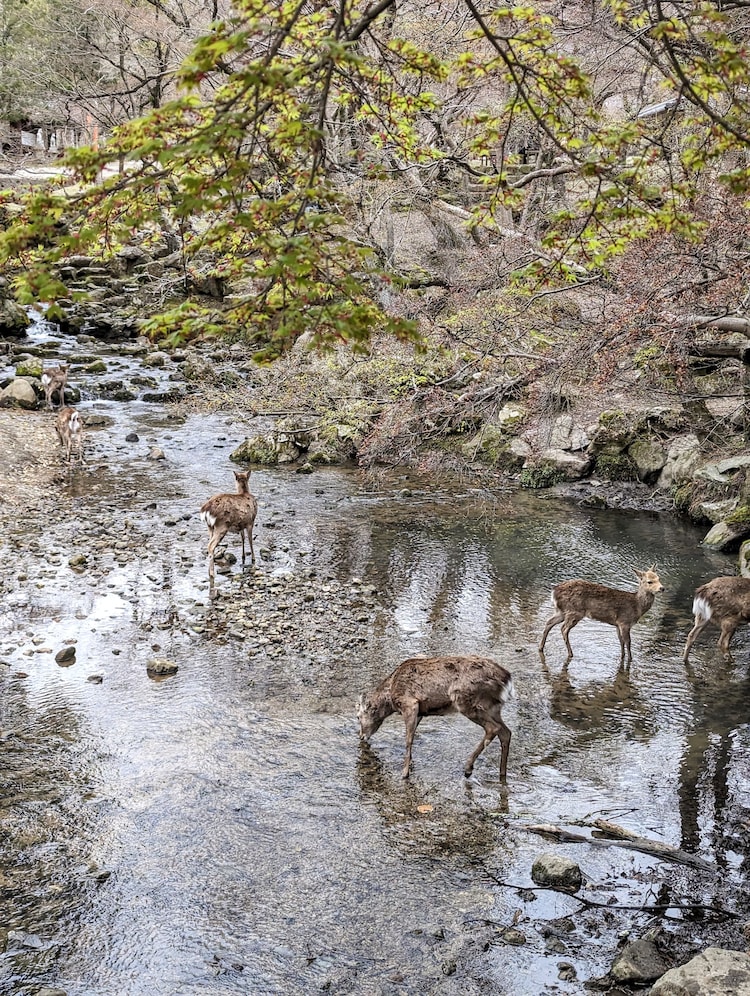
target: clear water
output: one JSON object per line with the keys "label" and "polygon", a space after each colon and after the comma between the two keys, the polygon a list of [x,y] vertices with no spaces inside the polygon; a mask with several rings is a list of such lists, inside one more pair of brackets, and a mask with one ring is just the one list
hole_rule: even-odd
{"label": "clear water", "polygon": [[[18,558],[25,580],[5,592],[0,617],[0,828],[0,927],[10,931],[0,963],[0,992],[28,994],[53,985],[71,996],[269,993],[580,993],[583,980],[607,971],[619,933],[645,925],[636,913],[596,920],[580,917],[558,952],[542,927],[580,909],[573,898],[503,886],[529,887],[532,859],[550,849],[580,862],[592,897],[633,904],[682,894],[713,896],[745,875],[742,860],[731,846],[731,825],[748,809],[747,633],[737,633],[734,666],[722,663],[713,633],[702,638],[687,669],[680,661],[695,586],[733,564],[699,548],[700,532],[666,517],[586,511],[532,494],[503,497],[401,477],[371,490],[351,471],[258,470],[251,479],[260,503],[258,545],[270,548],[257,573],[279,577],[279,603],[289,605],[290,649],[232,635],[231,613],[239,604],[253,610],[253,580],[235,571],[218,579],[218,598],[208,599],[204,532],[196,511],[206,496],[228,487],[231,450],[251,429],[219,414],[174,422],[163,409],[138,402],[122,405],[88,399],[81,407],[109,415],[112,423],[91,435],[88,465],[72,473],[61,496],[70,514],[35,545],[20,527],[0,539],[3,558]],[[488,748],[468,782],[460,772],[481,731],[461,717],[427,719],[418,728],[412,780],[402,783],[403,728],[398,716],[386,721],[369,748],[358,745],[354,698],[409,655],[440,653],[488,654],[512,670],[518,697],[505,710],[513,734],[506,791],[498,785],[498,745]],[[567,670],[559,628],[551,632],[543,662],[536,649],[554,583],[576,575],[631,589],[633,568],[655,563],[666,589],[632,633],[634,664],[624,671],[615,629],[585,620],[570,634],[575,656]],[[601,815],[639,833],[697,853],[718,866],[718,877],[689,872],[630,850],[548,842],[524,828],[537,823],[570,824]],[[378,603],[358,628],[336,630],[336,602],[355,580],[374,586]],[[109,545],[92,570],[77,575],[67,568],[77,530],[94,520]],[[284,596],[285,577],[312,568],[309,604]],[[154,682],[144,664],[157,653],[180,664],[176,677]],[[57,648],[76,639],[76,664],[63,668],[39,648]],[[502,944],[502,929],[515,923],[527,938],[522,947]],[[559,962],[573,963],[578,980],[558,980]],[[166,449],[167,461],[145,460],[151,442]],[[137,557],[123,555],[137,536]],[[141,443],[124,443],[134,429]]]}

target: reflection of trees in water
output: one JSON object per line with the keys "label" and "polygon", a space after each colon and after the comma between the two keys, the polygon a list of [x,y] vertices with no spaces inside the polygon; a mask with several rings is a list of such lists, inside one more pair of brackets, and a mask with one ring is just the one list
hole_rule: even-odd
{"label": "reflection of trees in water", "polygon": [[3,927],[36,935],[52,943],[35,948],[8,944],[7,959],[17,980],[40,982],[52,971],[63,940],[59,933],[64,923],[69,934],[71,920],[96,886],[93,877],[86,879],[81,870],[90,864],[94,813],[84,804],[85,792],[91,788],[90,761],[82,745],[82,737],[76,713],[59,702],[29,709],[22,689],[13,688],[5,695],[1,718],[5,734],[0,743],[0,877],[12,901],[4,906]]}
{"label": "reflection of trees in water", "polygon": [[[472,805],[472,790],[470,782],[465,782],[467,802],[464,806],[442,795],[432,811],[419,813],[418,806],[430,803],[418,778],[406,781],[400,778],[400,764],[391,773],[385,769],[376,752],[366,742],[361,742],[356,767],[356,778],[364,807],[375,809],[380,819],[385,839],[405,861],[439,859],[448,854],[453,862],[461,858],[470,862],[485,860],[495,855],[501,839],[497,824],[488,814],[486,809]],[[507,793],[500,788],[494,812],[507,811]],[[434,794],[430,793],[429,798],[434,800]]]}
{"label": "reflection of trees in water", "polygon": [[[747,824],[748,813],[739,788],[746,781],[748,709],[747,704],[750,699],[750,678],[746,676],[739,681],[732,682],[730,670],[723,661],[718,670],[709,674],[706,681],[697,681],[691,667],[687,671],[693,687],[693,705],[680,764],[678,794],[681,822],[681,846],[688,851],[699,851],[704,833],[718,864],[724,868],[728,866],[727,851],[737,848],[737,842],[731,840],[739,833],[746,843],[738,849],[746,852],[750,828]],[[748,859],[746,855],[742,865],[747,870]],[[744,744],[741,730],[746,734]]]}

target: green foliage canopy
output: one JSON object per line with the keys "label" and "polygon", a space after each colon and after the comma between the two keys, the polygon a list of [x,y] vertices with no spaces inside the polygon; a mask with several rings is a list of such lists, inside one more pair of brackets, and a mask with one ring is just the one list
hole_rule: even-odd
{"label": "green foliage canopy", "polygon": [[[387,315],[379,303],[390,279],[385,262],[359,228],[352,183],[417,173],[428,187],[449,169],[467,172],[485,186],[471,223],[492,231],[502,210],[518,212],[536,184],[565,176],[572,192],[539,235],[537,259],[520,275],[525,279],[576,281],[584,271],[602,271],[632,240],[660,230],[701,237],[691,206],[707,173],[742,195],[750,188],[750,63],[745,8],[689,0],[666,8],[633,0],[608,0],[596,11],[601,25],[642,62],[654,92],[664,83],[672,100],[660,128],[636,117],[614,118],[603,113],[595,73],[584,54],[571,53],[561,18],[528,5],[479,10],[472,0],[458,0],[465,14],[464,31],[450,42],[423,19],[443,9],[438,1],[420,19],[420,6],[361,0],[236,0],[233,16],[199,39],[179,73],[179,98],[113,130],[103,147],[72,150],[66,158],[66,185],[29,196],[23,214],[0,236],[0,261],[16,268],[19,299],[52,302],[66,292],[53,270],[68,254],[86,252],[105,258],[136,236],[172,231],[184,256],[187,273],[195,260],[211,258],[214,272],[234,290],[221,312],[186,299],[148,322],[149,331],[178,340],[205,332],[240,331],[261,359],[274,358],[306,331],[316,343],[364,344],[376,328],[404,337],[415,335],[412,323]],[[546,154],[519,178],[512,136],[522,125]],[[105,165],[120,162],[122,171],[102,178]],[[477,168],[482,157],[494,160],[492,173]],[[493,101],[475,99],[485,86],[492,89]]]}

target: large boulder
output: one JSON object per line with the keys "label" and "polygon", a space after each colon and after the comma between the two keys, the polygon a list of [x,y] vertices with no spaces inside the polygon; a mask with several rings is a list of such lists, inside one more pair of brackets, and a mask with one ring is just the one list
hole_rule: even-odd
{"label": "large boulder", "polygon": [[659,476],[657,483],[660,488],[665,490],[670,488],[673,484],[678,484],[692,479],[694,472],[701,461],[701,442],[693,433],[673,438],[669,447],[665,464]]}
{"label": "large boulder", "polygon": [[650,991],[650,996],[747,996],[750,992],[750,955],[743,952],[710,947],[694,957],[686,964],[668,971],[657,980]]}
{"label": "large boulder", "polygon": [[0,392],[0,405],[19,407],[30,410],[37,408],[37,395],[30,381],[22,378],[15,378],[7,387]]}
{"label": "large boulder", "polygon": [[593,465],[593,458],[584,452],[573,452],[568,450],[548,449],[542,453],[540,460],[542,466],[553,470],[559,480],[578,480],[586,476],[590,471]]}
{"label": "large boulder", "polygon": [[627,452],[635,468],[639,480],[645,483],[654,483],[667,461],[667,455],[661,443],[654,439],[641,438],[635,440],[629,447]]}

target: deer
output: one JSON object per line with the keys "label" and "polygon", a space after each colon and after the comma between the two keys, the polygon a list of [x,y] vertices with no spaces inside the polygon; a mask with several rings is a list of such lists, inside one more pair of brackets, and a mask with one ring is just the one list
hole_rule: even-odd
{"label": "deer", "polygon": [[398,712],[404,718],[406,737],[406,750],[401,779],[409,779],[412,760],[412,748],[416,728],[424,716],[460,713],[484,729],[485,735],[464,766],[464,777],[470,778],[477,758],[496,736],[501,744],[500,780],[505,782],[511,733],[501,716],[503,706],[514,694],[511,673],[497,662],[480,656],[448,656],[444,657],[418,657],[405,660],[371,692],[359,696],[356,705],[361,741],[367,742],[388,716]]}
{"label": "deer", "polygon": [[736,576],[721,576],[713,579],[695,590],[692,610],[694,614],[694,624],[687,637],[683,655],[683,662],[687,664],[690,651],[696,639],[711,622],[720,627],[720,634],[718,645],[726,661],[731,662],[733,658],[730,649],[730,642],[740,624],[750,622],[750,579]]}
{"label": "deer", "polygon": [[598,583],[578,579],[562,582],[553,588],[551,599],[555,612],[547,621],[538,649],[542,657],[547,637],[552,628],[561,623],[561,631],[568,653],[566,664],[572,660],[573,654],[569,639],[569,631],[585,617],[617,627],[621,650],[620,665],[624,663],[626,654],[628,664],[632,663],[630,632],[633,625],[651,608],[656,594],[663,592],[664,588],[655,570],[654,564],[647,571],[632,568],[638,579],[638,588],[635,593],[612,588]]}
{"label": "deer", "polygon": [[69,366],[68,364],[61,364],[60,366],[49,368],[43,371],[41,375],[41,381],[45,395],[45,404],[47,408],[52,408],[52,397],[53,393],[58,392],[59,406],[62,409],[65,403],[64,395]]}
{"label": "deer", "polygon": [[253,543],[253,529],[258,507],[257,500],[249,491],[248,481],[251,471],[235,472],[236,493],[222,493],[209,498],[201,507],[200,514],[209,531],[209,543],[208,548],[210,581],[213,582],[215,574],[215,549],[228,532],[238,532],[242,539],[242,564],[244,568],[246,556],[245,537],[247,533],[251,554],[251,563],[256,564]]}
{"label": "deer", "polygon": [[71,464],[71,452],[75,449],[77,458],[83,464],[83,423],[79,412],[74,407],[66,406],[58,411],[55,427],[61,444],[66,450],[66,463]]}

